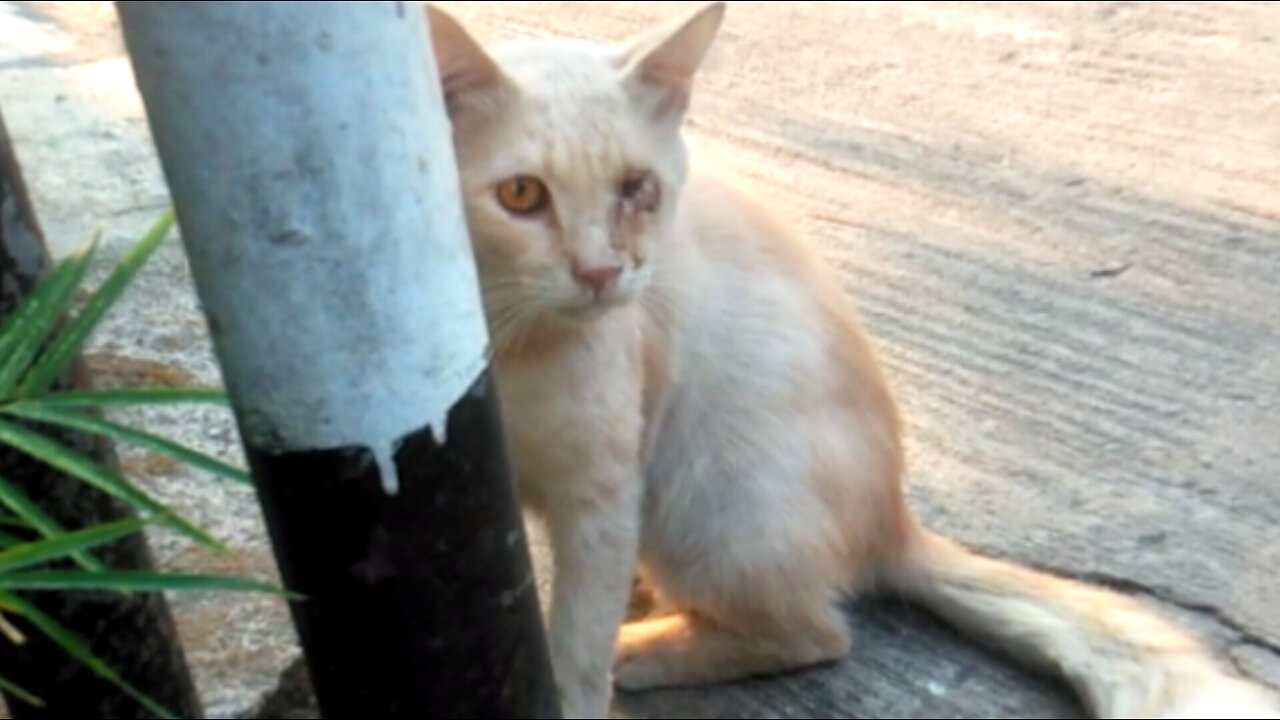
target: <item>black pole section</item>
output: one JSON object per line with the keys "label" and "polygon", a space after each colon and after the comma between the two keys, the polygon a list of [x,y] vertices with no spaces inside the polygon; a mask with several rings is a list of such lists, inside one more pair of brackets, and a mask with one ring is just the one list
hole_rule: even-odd
{"label": "black pole section", "polygon": [[[140,691],[181,717],[204,717],[166,599],[162,593],[125,594],[99,591],[33,592],[24,598],[87,641],[94,653]],[[35,707],[8,693],[4,700],[15,720],[66,718],[154,718],[138,702],[76,660],[30,625],[9,615],[28,639],[21,647],[0,639],[0,673],[45,702],[44,707]],[[0,318],[6,317],[50,270],[50,259],[4,120],[0,116]],[[65,528],[72,529],[133,517],[132,508],[82,481],[66,475],[5,446],[0,446],[0,476],[21,490]],[[95,550],[94,555],[115,569],[155,570],[146,536],[137,533]],[[106,465],[116,465],[115,451],[105,439],[43,426],[41,431]],[[56,384],[60,389],[89,388],[89,378],[78,358],[68,375]]]}
{"label": "black pole section", "polygon": [[322,714],[329,718],[557,718],[559,713],[522,520],[509,477],[505,444],[487,360],[488,337],[462,207],[449,127],[423,12],[417,2],[117,2],[121,25],[175,207],[188,257],[285,583],[308,598],[291,606]]}

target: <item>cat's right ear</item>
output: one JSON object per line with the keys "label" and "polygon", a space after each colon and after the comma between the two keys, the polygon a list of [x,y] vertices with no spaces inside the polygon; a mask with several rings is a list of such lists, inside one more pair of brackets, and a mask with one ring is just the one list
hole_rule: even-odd
{"label": "cat's right ear", "polygon": [[502,83],[503,75],[497,65],[455,18],[430,4],[424,4],[431,37],[431,42],[446,103],[452,113],[455,108],[455,102],[463,95],[496,87]]}
{"label": "cat's right ear", "polygon": [[651,110],[657,117],[665,119],[680,119],[688,105],[693,79],[713,43],[725,15],[726,5],[722,0],[708,4],[674,21],[644,33],[623,46],[617,59],[630,83],[644,90],[643,94],[652,104]]}

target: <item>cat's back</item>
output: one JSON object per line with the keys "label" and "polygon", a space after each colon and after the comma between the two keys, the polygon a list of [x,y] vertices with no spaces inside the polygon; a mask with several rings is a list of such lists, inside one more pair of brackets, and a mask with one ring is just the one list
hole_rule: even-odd
{"label": "cat's back", "polygon": [[715,161],[694,155],[691,159],[689,179],[681,199],[681,229],[707,258],[762,275],[776,273],[805,275],[824,272],[815,250],[796,231],[792,220],[764,198],[762,192],[720,167]]}
{"label": "cat's back", "polygon": [[683,380],[711,393],[773,399],[788,405],[834,403],[860,408],[875,407],[873,414],[893,416],[892,400],[887,394],[874,350],[852,302],[818,250],[798,230],[793,221],[744,183],[711,163],[692,158],[689,179],[681,199],[675,243],[680,260],[661,282],[682,300],[679,320],[673,327],[674,345]]}
{"label": "cat's back", "polygon": [[[689,179],[682,194],[670,262],[657,283],[664,292],[679,298],[681,310],[675,331],[681,364],[703,383],[725,384],[766,382],[788,386],[789,393],[803,376],[804,394],[826,391],[829,381],[840,382],[853,355],[863,356],[865,341],[851,303],[817,251],[795,229],[790,220],[751,191],[748,185],[712,164],[691,158]],[[726,358],[737,362],[726,366]]]}
{"label": "cat's back", "polygon": [[838,283],[814,246],[797,230],[793,220],[768,201],[761,192],[714,163],[696,156],[691,157],[689,178],[680,201],[676,243],[676,253],[683,256],[684,274],[678,281],[694,290],[693,304],[730,305],[761,312],[765,322],[824,322],[853,316]]}
{"label": "cat's back", "polygon": [[[696,548],[664,546],[667,537],[687,542],[738,535],[732,526],[751,526],[741,518],[776,514],[777,507],[789,508],[785,518],[776,520],[770,532],[808,542],[808,537],[846,538],[852,547],[866,547],[864,539],[845,534],[876,527],[875,523],[848,522],[867,486],[847,482],[852,467],[867,475],[877,491],[889,492],[898,473],[897,412],[849,298],[817,252],[784,215],[753,194],[748,185],[709,165],[693,165],[680,205],[672,262],[658,286],[678,295],[682,303],[663,346],[671,349],[669,392],[645,473],[654,506],[666,508],[646,535],[654,553],[714,554],[717,540]],[[720,532],[691,532],[712,522],[723,523]],[[674,510],[664,497],[678,497],[688,512]]]}

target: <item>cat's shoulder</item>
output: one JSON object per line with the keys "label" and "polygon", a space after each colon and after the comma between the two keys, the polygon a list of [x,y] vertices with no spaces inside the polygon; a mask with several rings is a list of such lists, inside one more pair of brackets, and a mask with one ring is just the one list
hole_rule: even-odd
{"label": "cat's shoulder", "polygon": [[814,250],[799,231],[798,220],[791,209],[771,198],[760,185],[731,171],[713,155],[703,157],[691,154],[688,179],[681,200],[682,227],[694,236],[697,243],[712,254],[730,253],[737,256],[762,254],[776,260],[781,254],[805,266],[812,265]]}

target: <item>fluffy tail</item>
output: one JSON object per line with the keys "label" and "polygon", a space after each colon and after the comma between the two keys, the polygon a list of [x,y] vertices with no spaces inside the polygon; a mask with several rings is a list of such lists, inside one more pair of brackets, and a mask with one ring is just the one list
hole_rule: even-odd
{"label": "fluffy tail", "polygon": [[939,535],[923,532],[893,579],[894,587],[977,639],[1067,679],[1095,718],[1280,718],[1280,702],[1262,689],[1223,671],[1203,645],[1132,599],[1108,591],[981,556]]}

